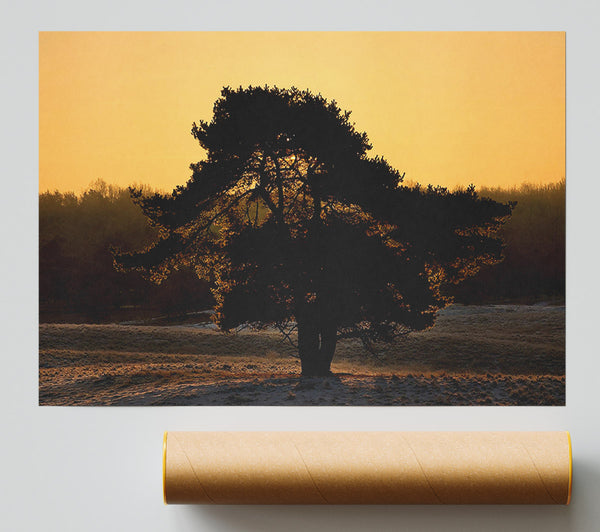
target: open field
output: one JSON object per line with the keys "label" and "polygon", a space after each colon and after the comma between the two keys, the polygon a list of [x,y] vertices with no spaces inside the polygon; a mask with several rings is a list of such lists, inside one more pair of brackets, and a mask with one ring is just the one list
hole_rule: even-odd
{"label": "open field", "polygon": [[381,345],[375,353],[367,353],[359,341],[347,340],[339,342],[332,368],[336,377],[299,379],[300,366],[293,347],[275,331],[244,331],[234,334],[223,334],[202,323],[188,323],[168,326],[111,324],[104,325],[40,324],[39,401],[41,405],[563,405],[565,401],[565,310],[564,306],[534,305],[463,306],[455,305],[441,311],[434,329],[413,334],[390,345]]}

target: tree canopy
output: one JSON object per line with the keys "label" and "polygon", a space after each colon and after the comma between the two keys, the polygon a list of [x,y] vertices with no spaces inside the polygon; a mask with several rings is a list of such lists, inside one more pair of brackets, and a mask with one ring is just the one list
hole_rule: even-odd
{"label": "tree canopy", "polygon": [[479,197],[473,186],[452,192],[442,187],[404,186],[404,177],[383,158],[367,156],[371,148],[366,133],[357,132],[348,112],[310,91],[264,87],[235,88],[225,88],[214,105],[212,121],[193,124],[192,133],[206,152],[206,159],[191,165],[192,178],[169,195],[147,195],[132,189],[134,199],[159,231],[159,240],[143,251],[115,256],[120,268],[141,270],[158,281],[184,264],[193,266],[200,277],[211,281],[217,305],[215,319],[225,331],[247,322],[258,326],[275,325],[286,335],[297,328],[302,373],[306,375],[328,374],[337,339],[356,336],[368,345],[432,326],[437,311],[451,301],[444,294],[444,285],[460,282],[484,265],[501,261],[503,244],[496,234],[514,206]]}

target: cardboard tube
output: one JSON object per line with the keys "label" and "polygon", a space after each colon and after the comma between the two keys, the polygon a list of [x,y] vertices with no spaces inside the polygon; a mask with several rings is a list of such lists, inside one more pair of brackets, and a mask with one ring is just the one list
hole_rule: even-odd
{"label": "cardboard tube", "polygon": [[570,438],[568,432],[167,432],[164,437],[163,478],[165,503],[220,504],[569,504],[571,489],[571,453]]}

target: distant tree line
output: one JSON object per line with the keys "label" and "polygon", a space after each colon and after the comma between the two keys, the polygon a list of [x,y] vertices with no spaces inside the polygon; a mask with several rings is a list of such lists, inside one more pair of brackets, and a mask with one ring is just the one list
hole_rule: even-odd
{"label": "distant tree line", "polygon": [[[133,203],[128,189],[109,185],[102,181],[95,181],[83,194],[52,192],[41,193],[39,199],[39,285],[40,321],[81,321],[96,322],[135,319],[158,315],[177,316],[211,307],[214,303],[208,282],[198,279],[190,268],[182,266],[159,285],[143,278],[139,273],[116,271],[110,249],[114,248],[125,251],[140,249],[156,241],[158,230],[150,225],[138,206]],[[531,303],[546,300],[565,300],[565,180],[554,184],[537,186],[527,185],[511,188],[482,188],[477,191],[481,197],[489,197],[500,202],[517,201],[512,216],[500,232],[506,243],[504,262],[491,267],[483,267],[477,275],[452,288],[455,301],[469,304],[511,302]],[[147,187],[141,187],[144,192],[153,192]]]}
{"label": "distant tree line", "polygon": [[489,197],[499,202],[517,201],[510,220],[498,231],[506,243],[505,260],[491,268],[484,266],[476,276],[467,280],[455,288],[455,301],[469,304],[511,302],[532,303],[543,301],[564,301],[565,296],[566,184],[564,179],[556,183],[545,185],[536,185],[524,184],[518,187],[506,188],[481,188],[478,192],[483,197]]}
{"label": "distant tree line", "polygon": [[[135,319],[142,317],[162,315],[172,316],[209,308],[213,303],[207,283],[199,280],[190,269],[182,267],[160,285],[151,282],[135,272],[123,273],[114,268],[111,248],[134,250],[149,244],[156,239],[157,231],[132,201],[128,189],[109,185],[100,180],[95,182],[82,194],[51,192],[42,193],[39,197],[39,287],[40,321],[96,322]],[[151,192],[148,187],[143,187],[144,191]]]}

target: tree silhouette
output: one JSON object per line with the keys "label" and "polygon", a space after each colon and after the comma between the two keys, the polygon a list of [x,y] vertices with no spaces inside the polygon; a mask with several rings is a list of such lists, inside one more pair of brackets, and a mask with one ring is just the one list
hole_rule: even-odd
{"label": "tree silhouette", "polygon": [[500,261],[503,243],[494,235],[511,211],[512,205],[479,198],[473,187],[454,192],[438,187],[403,186],[403,176],[382,158],[366,156],[371,147],[366,134],[357,132],[349,120],[350,112],[342,112],[338,105],[308,91],[263,87],[223,88],[210,123],[202,121],[193,125],[192,133],[207,153],[206,160],[191,165],[193,175],[186,185],[177,187],[171,195],[144,196],[139,190],[131,193],[147,217],[160,229],[160,239],[145,251],[115,256],[120,268],[143,270],[158,282],[181,264],[193,265],[198,275],[213,282],[216,305],[215,320],[226,331],[247,322],[259,327],[275,324],[287,337],[296,328],[302,375],[328,375],[338,338],[358,337],[367,345],[433,326],[436,312],[450,302],[442,291],[445,284],[458,282],[475,273],[481,265]]}

